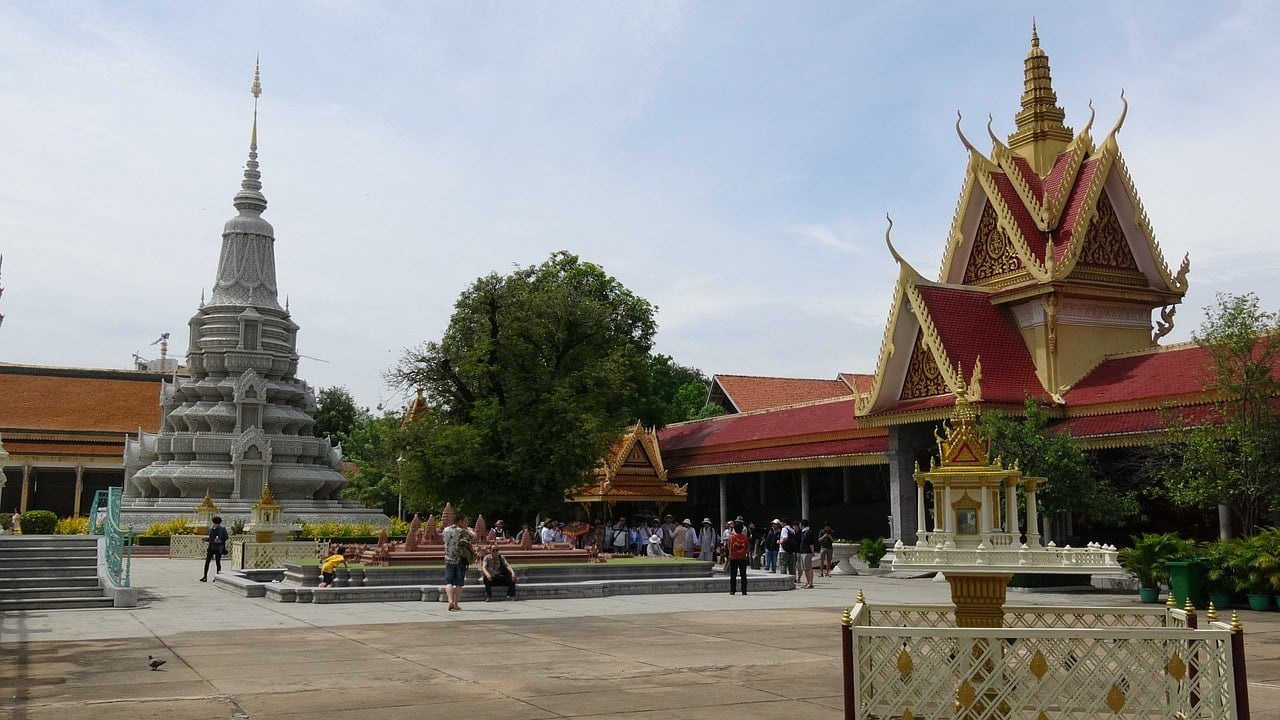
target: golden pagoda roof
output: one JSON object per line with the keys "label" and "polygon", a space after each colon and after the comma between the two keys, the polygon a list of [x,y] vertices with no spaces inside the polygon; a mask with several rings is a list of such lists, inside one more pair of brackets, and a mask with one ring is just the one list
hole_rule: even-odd
{"label": "golden pagoda roof", "polygon": [[573,502],[627,501],[682,502],[687,496],[687,486],[678,486],[667,482],[656,433],[637,422],[614,444],[597,469],[594,482],[574,492],[569,499]]}

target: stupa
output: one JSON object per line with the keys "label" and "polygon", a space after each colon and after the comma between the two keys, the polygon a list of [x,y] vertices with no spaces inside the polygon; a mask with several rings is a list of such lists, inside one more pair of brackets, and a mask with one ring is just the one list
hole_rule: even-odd
{"label": "stupa", "polygon": [[296,376],[299,356],[296,349],[298,326],[278,300],[272,225],[261,216],[268,203],[262,191],[257,148],[257,103],[262,89],[257,66],[252,86],[254,109],[249,151],[241,186],[232,203],[239,213],[225,223],[219,262],[211,297],[201,304],[189,322],[188,377],[175,376],[161,390],[162,421],[159,433],[142,433],[127,441],[125,453],[125,522],[141,525],[167,518],[188,515],[206,494],[217,501],[227,522],[247,520],[253,503],[269,483],[275,497],[287,502],[291,515],[306,520],[387,523],[385,516],[339,496],[347,481],[340,473],[341,450],[328,439],[313,437],[316,402],[313,390]]}

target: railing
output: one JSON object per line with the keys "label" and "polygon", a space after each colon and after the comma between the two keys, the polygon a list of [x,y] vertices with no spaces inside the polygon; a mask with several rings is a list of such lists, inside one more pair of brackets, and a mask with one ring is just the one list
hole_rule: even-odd
{"label": "railing", "polygon": [[[96,490],[89,514],[90,534],[105,536],[105,555],[108,579],[117,587],[124,588],[130,587],[131,566],[131,554],[133,542],[133,526],[124,527],[120,524],[122,488],[113,487],[105,490]],[[98,518],[101,510],[102,518]]]}
{"label": "railing", "polygon": [[845,718],[913,718],[981,720],[1104,717],[1127,718],[1202,718],[1214,720],[1248,720],[1242,633],[1237,624],[1209,622],[1197,630],[1194,612],[1095,608],[1006,608],[1004,628],[956,628],[947,606],[871,606],[861,602],[848,610],[843,619]]}

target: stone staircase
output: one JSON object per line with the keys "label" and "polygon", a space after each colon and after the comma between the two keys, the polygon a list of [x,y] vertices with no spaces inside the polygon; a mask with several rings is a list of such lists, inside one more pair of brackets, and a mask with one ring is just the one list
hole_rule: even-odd
{"label": "stone staircase", "polygon": [[97,538],[88,536],[22,535],[0,536],[0,611],[75,608],[111,608],[114,600],[105,593],[98,575]]}

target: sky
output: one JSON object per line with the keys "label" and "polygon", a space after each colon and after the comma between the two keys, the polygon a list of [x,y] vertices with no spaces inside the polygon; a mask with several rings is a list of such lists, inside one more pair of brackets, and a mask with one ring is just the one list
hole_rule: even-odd
{"label": "sky", "polygon": [[407,396],[382,380],[406,348],[441,337],[458,294],[480,275],[536,264],[562,249],[595,263],[659,308],[655,350],[708,373],[827,378],[874,369],[898,271],[883,242],[886,212],[894,216],[894,245],[923,274],[936,277],[968,158],[953,129],[958,109],[969,137],[985,152],[988,112],[1002,138],[1013,131],[1033,15],[1068,124],[1078,130],[1096,106],[1095,138],[1115,124],[1123,88],[1131,107],[1118,141],[1166,258],[1173,267],[1190,252],[1192,284],[1168,341],[1187,341],[1217,292],[1256,292],[1267,309],[1280,307],[1274,209],[1276,185],[1280,4],[1261,2],[453,2],[0,2],[0,285],[0,362],[129,369],[134,352],[157,358],[152,341],[171,331],[171,354],[183,354],[189,320],[214,277],[222,236],[246,157],[253,102],[249,92],[255,55],[261,54],[260,159],[282,297],[287,295],[299,332],[300,376],[316,387],[346,386],[363,406],[397,409]]}

